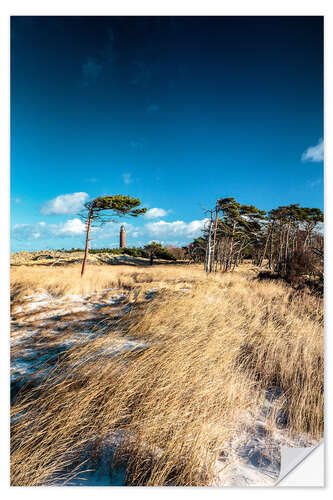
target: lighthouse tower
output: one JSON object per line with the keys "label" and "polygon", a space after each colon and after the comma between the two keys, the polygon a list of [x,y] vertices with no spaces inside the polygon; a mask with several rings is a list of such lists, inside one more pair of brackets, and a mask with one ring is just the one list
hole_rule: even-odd
{"label": "lighthouse tower", "polygon": [[120,248],[126,248],[126,231],[124,225],[122,225],[120,229]]}

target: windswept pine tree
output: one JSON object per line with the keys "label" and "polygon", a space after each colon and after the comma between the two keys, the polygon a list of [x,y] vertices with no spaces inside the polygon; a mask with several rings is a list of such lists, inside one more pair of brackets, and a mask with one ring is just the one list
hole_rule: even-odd
{"label": "windswept pine tree", "polygon": [[[287,269],[294,255],[301,253],[311,253],[313,248],[317,248],[318,238],[322,239],[317,230],[323,222],[323,214],[321,210],[317,208],[300,207],[299,204],[292,204],[287,206],[280,206],[270,211],[268,215],[268,225],[266,233],[266,238],[265,249],[270,246],[268,267],[284,276],[287,276]],[[264,251],[260,262],[261,266],[266,255]]]}
{"label": "windswept pine tree", "polygon": [[114,222],[121,217],[127,216],[136,217],[145,213],[148,210],[144,207],[138,208],[142,202],[137,198],[133,198],[129,196],[124,196],[117,194],[119,195],[98,197],[85,204],[85,213],[80,216],[85,219],[86,229],[86,238],[84,258],[82,263],[81,276],[83,276],[85,269],[89,248],[90,236],[91,227],[95,224],[102,225],[106,222],[112,221]]}
{"label": "windswept pine tree", "polygon": [[266,212],[259,209],[252,205],[240,205],[234,198],[230,197],[217,200],[214,212],[215,220],[211,215],[211,220],[208,226],[207,235],[206,271],[211,272],[217,268],[219,262],[221,270],[226,271],[230,269],[234,262],[238,263],[242,252],[253,240],[261,229],[260,223],[265,217]]}

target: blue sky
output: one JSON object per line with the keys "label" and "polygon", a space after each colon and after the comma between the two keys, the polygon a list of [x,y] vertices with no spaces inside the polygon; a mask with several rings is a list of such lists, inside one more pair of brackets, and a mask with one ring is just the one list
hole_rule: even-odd
{"label": "blue sky", "polygon": [[[77,217],[83,202],[103,194],[129,194],[139,198],[149,211],[145,218],[126,220],[128,245],[141,245],[152,240],[178,245],[186,244],[199,235],[205,216],[203,209],[212,207],[217,197],[233,196],[242,203],[254,204],[264,210],[291,203],[323,208],[323,21],[320,17],[11,17],[11,201],[12,251],[84,246],[83,227]],[[119,222],[94,230],[92,246],[98,247],[118,245]]]}

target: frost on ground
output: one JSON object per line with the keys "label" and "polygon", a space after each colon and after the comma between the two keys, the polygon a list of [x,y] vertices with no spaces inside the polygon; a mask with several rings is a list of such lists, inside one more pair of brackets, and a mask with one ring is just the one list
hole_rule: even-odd
{"label": "frost on ground", "polygon": [[291,436],[287,430],[282,417],[277,414],[279,406],[279,399],[282,395],[277,391],[267,391],[263,405],[257,410],[256,414],[246,413],[240,416],[236,437],[229,442],[228,456],[220,459],[216,465],[216,478],[214,482],[214,486],[273,486],[279,479],[281,463],[281,446],[296,447],[305,447],[312,446],[316,443],[307,436]]}
{"label": "frost on ground", "polygon": [[[58,358],[59,354],[80,343],[86,342],[96,337],[103,330],[96,328],[106,319],[117,319],[132,306],[124,302],[125,294],[120,294],[118,289],[107,289],[102,294],[83,297],[79,295],[69,295],[59,298],[55,298],[43,291],[25,297],[21,304],[13,307],[12,314],[11,345],[11,370],[12,396],[26,383],[35,383],[37,378],[44,377],[51,370]],[[126,347],[124,340],[118,341],[122,346]]]}
{"label": "frost on ground", "polygon": [[[116,320],[130,309],[131,305],[126,300],[126,294],[116,289],[107,289],[101,294],[85,296],[69,294],[58,299],[42,291],[26,297],[21,303],[13,307],[12,314],[11,358],[12,396],[25,384],[34,384],[49,373],[57,361],[59,355],[73,346],[90,340],[103,333],[103,320]],[[213,486],[273,486],[279,478],[281,444],[293,447],[311,446],[316,444],[305,436],[289,436],[282,421],[270,418],[278,406],[280,394],[271,392],[266,395],[263,405],[254,414],[246,413],[239,416],[238,429],[228,446],[228,454],[220,457],[216,464]],[[105,443],[103,454],[95,464],[87,462],[77,477],[73,478],[66,484],[76,486],[117,486],[125,484],[125,466],[121,467],[110,476],[110,460],[115,448],[121,443],[121,436],[114,436]],[[103,354],[107,356],[112,355],[120,349],[132,349],[143,344],[134,340],[121,338],[118,343],[103,349]],[[145,299],[149,300],[155,295],[156,289],[152,289]],[[179,291],[186,293],[189,288],[180,288]]]}
{"label": "frost on ground", "polygon": [[[273,486],[279,480],[281,460],[281,446],[296,447],[305,447],[312,446],[317,443],[306,436],[291,436],[287,431],[283,423],[278,418],[272,428],[272,419],[270,418],[278,406],[279,395],[268,392],[263,405],[256,414],[246,413],[240,416],[237,432],[228,444],[228,455],[220,458],[216,464],[214,480],[212,486],[244,487],[249,486]],[[124,464],[115,469],[110,474],[110,459],[117,448],[122,444],[122,432],[118,431],[113,435],[104,440],[102,454],[99,458],[97,463],[93,464],[88,460],[76,475],[65,484],[69,486],[118,486],[125,485],[126,475],[126,468]],[[156,449],[157,455],[160,450]]]}

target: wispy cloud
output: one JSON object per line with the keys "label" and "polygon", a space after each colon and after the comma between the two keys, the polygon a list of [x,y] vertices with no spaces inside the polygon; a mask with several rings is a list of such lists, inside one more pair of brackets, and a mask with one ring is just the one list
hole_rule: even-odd
{"label": "wispy cloud", "polygon": [[144,88],[147,88],[149,84],[151,81],[153,72],[152,67],[152,65],[145,62],[141,60],[135,60],[134,62],[133,60],[134,69],[135,67],[133,76],[131,80],[131,84]]}
{"label": "wispy cloud", "polygon": [[160,107],[159,104],[153,103],[149,105],[146,109],[147,113],[151,115],[155,113],[159,110]]}
{"label": "wispy cloud", "polygon": [[89,182],[93,183],[97,182],[98,179],[93,177],[91,178],[87,178],[86,181]]}
{"label": "wispy cloud", "polygon": [[132,177],[130,173],[125,173],[122,175],[123,181],[124,183],[128,185],[129,184],[134,181],[133,180]]}
{"label": "wispy cloud", "polygon": [[144,138],[140,138],[138,139],[134,139],[130,141],[130,145],[132,149],[138,151],[142,151],[145,149],[147,142]]}
{"label": "wispy cloud", "polygon": [[319,179],[316,179],[310,182],[309,185],[312,188],[322,183],[322,178],[317,178]]}
{"label": "wispy cloud", "polygon": [[58,214],[62,215],[69,214],[73,214],[77,213],[84,208],[84,204],[89,196],[86,192],[77,192],[76,193],[59,195],[55,198],[44,203],[41,209],[41,213],[45,215],[51,215]]}
{"label": "wispy cloud", "polygon": [[96,82],[102,74],[103,72],[103,66],[102,64],[98,64],[95,59],[91,58],[87,58],[89,59],[82,65],[82,73],[83,81],[84,85],[89,85]]}
{"label": "wispy cloud", "polygon": [[322,162],[324,159],[324,147],[323,138],[320,138],[317,145],[313,146],[311,146],[304,151],[301,158],[303,162]]}
{"label": "wispy cloud", "polygon": [[165,210],[161,208],[157,208],[158,207],[154,208],[148,209],[144,216],[147,219],[152,219],[164,217],[171,211],[169,210]]}
{"label": "wispy cloud", "polygon": [[105,44],[101,50],[97,52],[94,56],[87,57],[81,68],[82,72],[82,80],[84,86],[89,86],[95,84],[101,77],[101,76],[109,73],[118,57],[116,50],[114,49],[115,37],[113,30],[109,27],[106,33],[106,40]]}
{"label": "wispy cloud", "polygon": [[43,239],[69,237],[82,236],[85,231],[85,225],[79,218],[74,218],[63,223],[55,224],[46,224],[45,222],[41,222],[34,224],[17,224],[12,227],[12,235],[13,239],[18,240],[30,241],[32,240]]}

